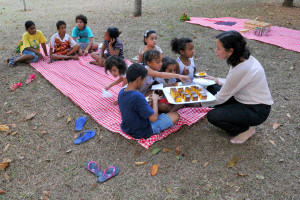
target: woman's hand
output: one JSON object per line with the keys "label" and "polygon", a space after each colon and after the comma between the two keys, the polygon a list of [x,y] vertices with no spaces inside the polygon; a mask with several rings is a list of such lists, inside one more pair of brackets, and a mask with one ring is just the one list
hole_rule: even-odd
{"label": "woman's hand", "polygon": [[212,80],[216,82],[216,84],[220,85],[219,84],[218,78],[213,77],[209,76],[206,76],[202,78],[210,80]]}

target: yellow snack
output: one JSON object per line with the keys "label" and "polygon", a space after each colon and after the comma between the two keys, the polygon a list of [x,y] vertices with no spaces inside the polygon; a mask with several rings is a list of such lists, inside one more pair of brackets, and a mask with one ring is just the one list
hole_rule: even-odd
{"label": "yellow snack", "polygon": [[200,71],[199,74],[199,76],[205,76],[207,74],[203,71]]}
{"label": "yellow snack", "polygon": [[179,95],[174,98],[175,102],[182,102],[182,99],[180,95]]}

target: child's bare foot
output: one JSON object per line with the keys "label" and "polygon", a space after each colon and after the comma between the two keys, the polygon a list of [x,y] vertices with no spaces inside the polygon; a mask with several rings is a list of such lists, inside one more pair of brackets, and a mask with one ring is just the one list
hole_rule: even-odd
{"label": "child's bare foot", "polygon": [[118,101],[116,99],[113,103],[114,106],[117,106],[118,105]]}
{"label": "child's bare foot", "polygon": [[79,58],[77,54],[73,56],[72,55],[72,59],[77,60],[79,60]]}
{"label": "child's bare foot", "polygon": [[255,127],[248,127],[250,128],[246,131],[242,133],[241,133],[230,140],[231,143],[236,144],[241,144],[245,142],[252,136],[255,134]]}
{"label": "child's bare foot", "polygon": [[81,55],[82,57],[83,52],[82,49],[79,49],[78,53],[80,57]]}
{"label": "child's bare foot", "polygon": [[94,65],[98,65],[100,64],[96,61],[91,61],[89,63]]}

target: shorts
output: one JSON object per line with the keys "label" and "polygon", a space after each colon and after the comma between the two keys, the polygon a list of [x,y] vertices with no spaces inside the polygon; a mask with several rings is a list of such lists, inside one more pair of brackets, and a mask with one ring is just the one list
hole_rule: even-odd
{"label": "shorts", "polygon": [[88,46],[89,42],[80,42],[77,44],[80,44],[80,48],[83,49],[84,49]]}
{"label": "shorts", "polygon": [[38,61],[39,60],[39,56],[35,53],[31,51],[25,49],[25,50],[22,51],[22,55],[31,55],[35,57],[33,59],[28,62],[33,63],[34,63]]}
{"label": "shorts", "polygon": [[166,114],[163,113],[159,115],[157,120],[154,122],[150,122],[153,130],[153,135],[158,134],[164,130],[174,125],[173,124],[173,123],[170,117]]}

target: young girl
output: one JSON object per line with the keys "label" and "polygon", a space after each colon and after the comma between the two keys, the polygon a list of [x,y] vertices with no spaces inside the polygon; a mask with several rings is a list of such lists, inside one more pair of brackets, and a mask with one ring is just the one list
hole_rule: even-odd
{"label": "young girl", "polygon": [[[164,57],[162,60],[162,67],[160,71],[162,72],[166,72],[175,74],[179,74],[179,66],[175,59],[174,59],[170,57]],[[164,87],[173,86],[175,86],[177,81],[177,79],[175,78],[166,79],[162,78],[155,78],[155,79],[158,83],[162,83]]]}
{"label": "young girl", "polygon": [[179,63],[179,70],[180,74],[187,75],[188,75],[192,81],[196,72],[193,56],[194,54],[194,45],[192,39],[187,38],[183,38],[177,39],[178,38],[174,38],[171,40],[171,44],[172,50],[176,53],[181,55],[177,58],[177,62]]}
{"label": "young girl", "polygon": [[144,55],[144,60],[145,68],[147,69],[148,73],[146,79],[145,77],[145,82],[143,86],[141,87],[139,91],[146,96],[151,93],[150,88],[154,81],[155,77],[167,79],[173,78],[177,78],[181,80],[183,82],[190,81],[189,77],[183,75],[165,72],[160,72],[162,65],[162,57],[161,53],[157,50],[148,50]]}
{"label": "young girl", "polygon": [[138,63],[142,63],[143,61],[143,55],[146,51],[154,49],[159,51],[161,54],[163,53],[160,47],[156,46],[157,40],[157,35],[155,31],[153,30],[147,30],[144,35],[144,45],[140,47],[139,52],[139,56]]}
{"label": "young girl", "polygon": [[23,44],[20,48],[20,53],[23,54],[19,57],[16,57],[8,59],[8,63],[10,67],[11,67],[15,66],[17,62],[33,63],[36,62],[41,59],[44,59],[41,53],[40,52],[40,44],[43,48],[43,49],[45,56],[48,56],[46,47],[45,42],[47,41],[42,32],[36,29],[34,22],[30,21],[26,21],[25,23],[26,33],[23,34],[22,40]]}
{"label": "young girl", "polygon": [[[94,64],[103,67],[105,63],[105,60],[109,57],[115,55],[123,59],[124,59],[123,46],[122,42],[118,39],[118,38],[121,33],[118,29],[114,27],[109,27],[111,28],[108,28],[104,35],[104,42],[100,52],[95,52],[91,54],[92,58],[96,60],[95,61],[91,61],[90,64]],[[107,53],[104,53],[106,49]]]}

